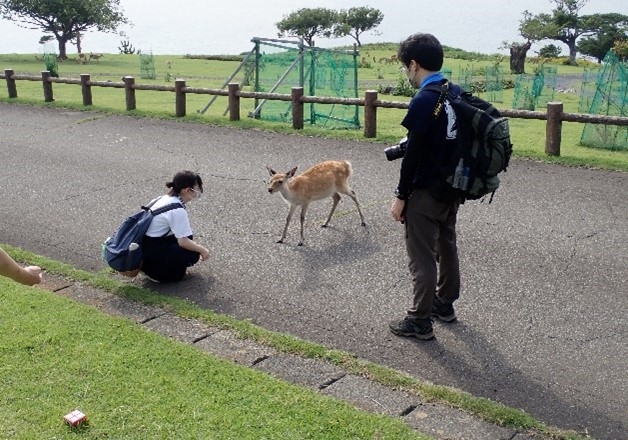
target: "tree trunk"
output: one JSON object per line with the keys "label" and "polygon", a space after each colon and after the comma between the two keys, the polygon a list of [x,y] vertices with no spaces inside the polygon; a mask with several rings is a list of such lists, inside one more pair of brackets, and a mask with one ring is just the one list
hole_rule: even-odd
{"label": "tree trunk", "polygon": [[59,54],[58,57],[59,59],[63,60],[67,59],[66,47],[66,43],[67,41],[63,36],[59,38],[58,39]]}
{"label": "tree trunk", "polygon": [[576,47],[575,38],[573,42],[571,42],[571,41],[567,43],[569,48],[569,52],[568,65],[575,66],[577,66],[576,57],[577,51]]}
{"label": "tree trunk", "polygon": [[510,67],[511,73],[516,74],[521,74],[525,73],[525,61],[527,54],[527,52],[530,48],[532,43],[533,42],[529,41],[522,45],[515,44],[510,47]]}

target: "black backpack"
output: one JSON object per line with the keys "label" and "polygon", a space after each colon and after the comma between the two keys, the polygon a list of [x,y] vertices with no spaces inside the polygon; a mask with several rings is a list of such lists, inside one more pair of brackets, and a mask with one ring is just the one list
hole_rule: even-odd
{"label": "black backpack", "polygon": [[437,198],[451,200],[458,198],[462,201],[479,199],[491,193],[490,203],[500,183],[498,174],[507,169],[512,152],[512,146],[509,130],[508,119],[502,116],[492,104],[467,92],[456,94],[449,88],[449,81],[441,85],[432,84],[425,86],[424,90],[431,90],[440,93],[434,113],[435,120],[440,114],[447,100],[450,103],[456,115],[458,134],[457,146],[453,148],[450,156],[443,165],[440,174],[440,180],[436,186]]}
{"label": "black backpack", "polygon": [[140,269],[143,257],[142,250],[142,242],[154,216],[158,215],[171,210],[184,207],[181,203],[173,203],[163,207],[159,208],[154,211],[150,209],[159,199],[158,197],[146,206],[142,206],[140,211],[127,218],[112,236],[106,239],[102,247],[102,259],[110,265],[114,270],[122,272]]}

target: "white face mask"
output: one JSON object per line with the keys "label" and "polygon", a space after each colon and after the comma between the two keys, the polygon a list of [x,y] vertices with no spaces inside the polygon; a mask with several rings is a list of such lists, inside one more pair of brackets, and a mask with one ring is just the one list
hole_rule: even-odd
{"label": "white face mask", "polygon": [[401,71],[405,74],[407,82],[414,88],[418,88],[419,86],[415,79],[415,74],[413,75],[411,70],[405,66],[401,66],[399,71]]}

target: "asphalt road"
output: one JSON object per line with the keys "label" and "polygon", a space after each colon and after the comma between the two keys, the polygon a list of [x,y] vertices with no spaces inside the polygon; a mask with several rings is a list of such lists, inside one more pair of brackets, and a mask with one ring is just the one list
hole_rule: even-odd
{"label": "asphalt road", "polygon": [[[0,241],[92,271],[103,269],[99,247],[125,217],[165,189],[164,184],[178,169],[198,170],[205,182],[205,195],[189,209],[196,238],[211,249],[211,261],[196,265],[184,282],[174,285],[145,284],[163,293],[189,299],[200,306],[342,350],[438,384],[449,385],[524,410],[550,425],[587,432],[599,439],[628,439],[627,311],[628,307],[628,174],[567,167],[515,160],[506,174],[492,204],[471,202],[461,208],[458,227],[464,291],[456,306],[459,322],[452,325],[435,324],[436,339],[428,342],[396,337],[388,332],[388,321],[404,316],[411,292],[401,225],[394,223],[388,212],[400,162],[385,162],[381,144],[302,137],[176,122],[0,104],[1,191],[2,199]],[[266,164],[285,171],[298,164],[301,171],[317,162],[333,158],[351,160],[354,170],[351,183],[362,205],[368,227],[362,227],[353,203],[345,196],[329,229],[320,228],[332,201],[314,202],[308,212],[305,247],[298,247],[298,215],[294,220],[285,244],[277,244],[288,209],[278,195],[269,195],[264,181],[268,176]]]}

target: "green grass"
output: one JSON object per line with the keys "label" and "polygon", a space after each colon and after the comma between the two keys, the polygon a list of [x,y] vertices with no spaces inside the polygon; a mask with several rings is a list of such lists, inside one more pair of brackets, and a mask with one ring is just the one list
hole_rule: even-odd
{"label": "green grass", "polygon": [[[99,62],[93,61],[85,65],[69,61],[59,62],[59,75],[66,78],[79,78],[81,73],[89,73],[92,80],[121,82],[123,76],[136,76],[136,83],[173,85],[174,77],[185,78],[187,87],[220,88],[237,67],[240,62],[186,58],[182,56],[154,55],[156,79],[140,79],[139,55],[106,54]],[[76,85],[53,84],[55,103],[44,103],[41,83],[37,81],[17,81],[18,98],[10,101],[5,87],[0,89],[0,101],[51,107],[58,107],[159,118],[174,119],[174,94],[168,92],[136,91],[137,110],[126,112],[123,89],[92,87],[94,105],[88,108],[83,107],[80,87]],[[579,123],[563,123],[560,158],[545,155],[545,121],[527,120],[511,118],[511,133],[514,145],[514,156],[569,165],[628,171],[628,150],[612,151],[583,147],[579,143],[584,125]],[[290,133],[294,133],[289,123],[277,123],[246,118],[247,112],[253,109],[253,99],[242,99],[242,121],[230,122],[223,113],[227,107],[227,97],[221,97],[202,115],[196,112],[205,107],[212,96],[187,94],[187,121]],[[396,143],[405,133],[399,123],[405,114],[405,110],[379,108],[377,120],[377,137],[371,141],[386,144]],[[372,63],[371,68],[359,68],[360,82],[372,81],[365,87],[371,90],[378,87],[371,82],[386,84],[396,83],[400,77],[397,64]],[[17,74],[39,75],[44,68],[43,62],[35,60],[35,54],[0,54],[0,69],[12,68]],[[336,130],[307,125],[300,133],[304,135],[344,139],[365,140],[362,130]],[[389,57],[396,52],[396,44],[364,45],[360,54],[367,59]],[[495,64],[494,60],[484,57],[474,61],[446,58],[444,68],[450,68],[455,76],[459,69],[469,66],[482,67]],[[564,102],[564,112],[577,112],[579,97],[576,93],[558,93],[554,99]],[[582,75],[583,67],[565,66],[557,59],[558,74]],[[506,89],[502,103],[495,103],[498,108],[512,108],[514,89]],[[379,98],[383,100],[407,102],[410,98],[380,94]],[[534,65],[528,61],[528,70],[533,71]],[[507,71],[507,59],[500,64]],[[365,89],[361,89],[358,96],[364,96]]]}
{"label": "green grass", "polygon": [[[53,295],[0,280],[0,352],[4,361],[0,371],[0,420],[12,420],[6,427],[0,423],[0,434],[11,438],[67,438],[67,429],[61,426],[59,417],[77,407],[89,414],[93,424],[85,438],[150,438],[146,427],[165,426],[177,433],[169,438],[203,438],[203,432],[216,432],[216,423],[241,429],[240,433],[224,438],[416,438],[397,421],[383,417],[367,416],[344,405],[298,388],[280,383],[268,377],[200,353],[192,348],[152,334],[124,320],[108,317],[90,308]],[[559,430],[536,420],[525,412],[451,388],[424,382],[395,370],[360,359],[351,354],[278,333],[201,308],[189,302],[159,294],[113,278],[110,271],[92,273],[7,245],[1,245],[14,259],[38,265],[50,273],[76,280],[138,302],[161,307],[179,316],[199,320],[211,326],[232,330],[241,337],[274,348],[278,351],[331,362],[350,373],[364,376],[385,385],[415,393],[426,401],[437,401],[474,413],[489,422],[521,430],[532,430],[548,438],[576,440],[585,438],[572,431]],[[170,421],[172,409],[197,417],[193,427]],[[13,431],[46,434],[21,437],[11,437]],[[274,420],[254,426],[246,423],[267,418]],[[267,400],[273,406],[272,415],[263,406]]]}
{"label": "green grass", "polygon": [[18,285],[5,279],[0,279],[0,303],[3,309],[0,324],[0,350],[2,361],[0,376],[0,437],[19,439],[51,438],[64,439],[76,438],[77,432],[62,422],[62,416],[77,408],[88,415],[89,426],[79,430],[81,439],[119,438],[130,439],[195,438],[274,439],[414,439],[427,438],[416,433],[398,419],[370,414],[306,388],[279,381],[262,372],[237,365],[143,329],[130,321],[109,316],[94,309],[48,292]]}

